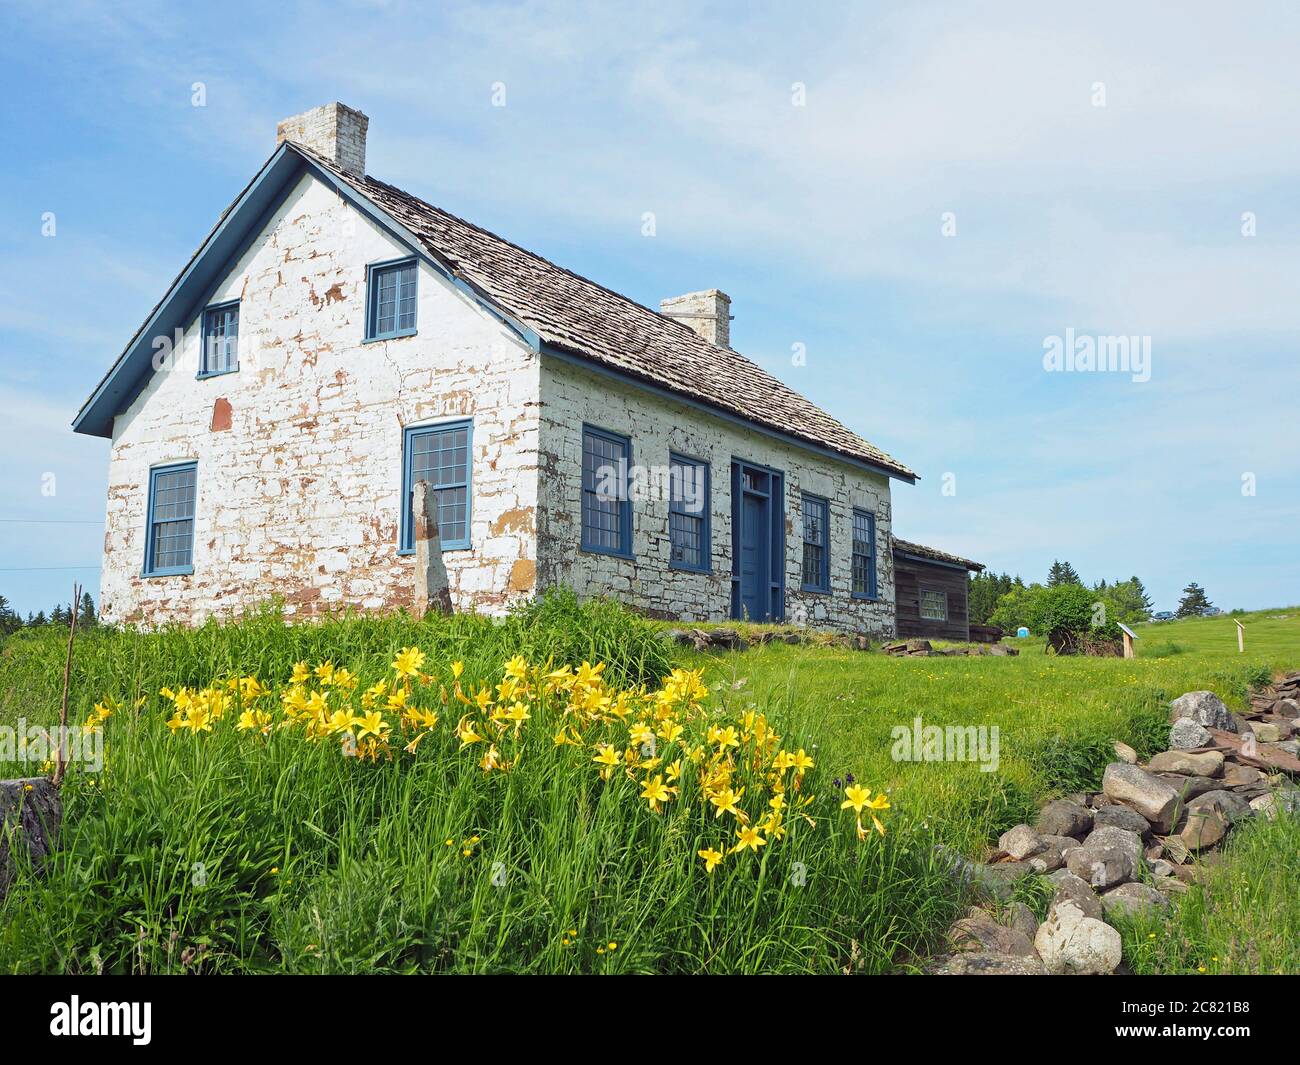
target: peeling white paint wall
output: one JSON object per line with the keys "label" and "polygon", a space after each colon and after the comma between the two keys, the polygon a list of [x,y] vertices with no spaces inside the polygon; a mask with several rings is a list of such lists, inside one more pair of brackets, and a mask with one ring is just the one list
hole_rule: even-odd
{"label": "peeling white paint wall", "polygon": [[[413,559],[397,554],[403,427],[473,417],[471,550],[446,552],[446,561],[456,607],[498,611],[535,588],[539,359],[512,333],[424,264],[420,266],[416,336],[364,344],[366,265],[408,255],[408,251],[326,185],[305,176],[207,302],[240,299],[239,372],[197,380],[200,317],[190,324],[174,366],[155,374],[127,411],[115,420],[111,455],[101,603],[105,620],[120,622],[196,621],[282,596],[289,613],[314,613],[328,607],[390,608],[410,603]],[[190,575],[143,577],[149,469],[185,459],[198,461],[193,571]],[[228,403],[229,429],[214,431],[214,406]]]}
{"label": "peeling white paint wall", "polygon": [[[786,618],[815,625],[885,637],[895,632],[893,559],[890,547],[891,514],[889,478],[783,442],[771,436],[558,359],[544,357],[541,378],[541,481],[538,567],[540,584],[569,583],[583,595],[611,594],[655,615],[702,621],[726,620],[731,610],[731,462],[735,457],[784,472]],[[667,467],[670,451],[709,462],[712,573],[700,573],[671,568],[667,499],[651,499],[633,502],[633,559],[581,551],[581,491],[582,427],[584,423],[630,437],[633,465]],[[830,501],[830,594],[801,592],[802,536],[801,492],[807,491]],[[866,601],[851,598],[852,509],[856,507],[875,513],[878,600]]]}

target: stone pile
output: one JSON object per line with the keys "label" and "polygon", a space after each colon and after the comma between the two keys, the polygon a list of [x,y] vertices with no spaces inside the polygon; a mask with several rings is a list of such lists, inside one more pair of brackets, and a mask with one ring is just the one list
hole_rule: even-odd
{"label": "stone pile", "polygon": [[[933,960],[926,971],[938,974],[1104,974],[1114,972],[1121,962],[1121,936],[1107,919],[1115,914],[1157,913],[1168,909],[1171,897],[1183,893],[1235,823],[1253,816],[1300,816],[1300,762],[1286,749],[1298,718],[1286,703],[1300,687],[1300,672],[1255,699],[1247,715],[1233,715],[1212,692],[1190,692],[1170,703],[1170,748],[1141,766],[1132,747],[1116,742],[1116,760],[1105,768],[1100,792],[1072,795],[1049,802],[1040,811],[1035,825],[1020,824],[1002,835],[987,864],[981,865],[947,854],[960,878],[1002,904],[972,909],[949,930],[952,952]],[[1054,888],[1045,920],[1040,925],[1021,903],[1008,903],[1020,878],[1044,875]],[[1279,734],[1259,728],[1272,723]]]}
{"label": "stone pile", "polygon": [[939,649],[935,649],[927,639],[910,639],[886,644],[882,649],[886,655],[901,657],[950,656],[1018,656],[1019,652],[1016,648],[1001,643],[965,645]]}
{"label": "stone pile", "polygon": [[864,651],[871,650],[870,638],[864,634],[850,635],[823,636],[801,629],[781,630],[754,630],[743,635],[733,628],[721,627],[712,629],[695,628],[685,629],[670,629],[665,634],[666,638],[700,651],[711,650],[725,650],[746,651],[752,646],[759,646],[770,643],[780,643],[795,645],[817,642],[827,646],[835,646]]}

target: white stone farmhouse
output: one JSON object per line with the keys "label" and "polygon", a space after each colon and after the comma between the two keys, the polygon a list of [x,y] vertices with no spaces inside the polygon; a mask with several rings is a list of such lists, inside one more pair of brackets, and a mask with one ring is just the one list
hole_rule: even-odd
{"label": "white stone farmhouse", "polygon": [[374,611],[410,605],[413,586],[410,504],[413,482],[425,479],[437,493],[439,527],[455,607],[496,612],[551,585],[570,584],[582,595],[610,594],[650,614],[691,620],[798,620],[881,636],[896,631],[890,479],[914,483],[913,472],[729,347],[729,297],[714,289],[666,300],[655,312],[365,174],[367,117],[336,102],[280,123],[275,152],[225,213],[82,408],[73,428],[112,440],[100,609],[113,622],[199,621],[277,598],[299,616],[347,606]]}

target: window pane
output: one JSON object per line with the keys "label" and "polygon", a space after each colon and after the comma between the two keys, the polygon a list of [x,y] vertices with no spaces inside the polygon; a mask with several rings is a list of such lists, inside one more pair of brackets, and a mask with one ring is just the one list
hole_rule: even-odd
{"label": "window pane", "polygon": [[857,595],[875,596],[875,571],[874,517],[864,512],[855,511],[853,517],[852,573],[853,591]]}
{"label": "window pane", "polygon": [[924,590],[921,597],[920,611],[922,619],[942,621],[947,619],[947,597],[945,592],[940,591]]}
{"label": "window pane", "polygon": [[148,552],[148,567],[150,571],[191,565],[196,493],[196,467],[190,466],[155,472],[151,475],[151,526]]}
{"label": "window pane", "polygon": [[238,339],[239,305],[230,306],[204,312],[201,360],[201,372],[208,373],[222,372],[238,369]]}
{"label": "window pane", "polygon": [[624,545],[627,445],[599,434],[584,431],[583,443],[582,540],[583,546],[600,550],[621,551]]}
{"label": "window pane", "polygon": [[824,588],[827,583],[827,502],[806,496],[803,499],[803,583],[809,587]]}
{"label": "window pane", "polygon": [[371,273],[371,337],[380,337],[416,329],[417,268],[415,263],[404,263],[375,269]]}
{"label": "window pane", "polygon": [[443,542],[466,542],[469,536],[469,426],[413,433],[410,439],[410,483],[407,487],[408,508],[412,505],[414,484],[419,481],[426,481],[437,497],[439,536]]}
{"label": "window pane", "polygon": [[705,464],[676,458],[670,458],[670,489],[669,512],[670,558],[674,563],[703,569],[708,564],[708,546],[706,542],[707,498],[707,476]]}

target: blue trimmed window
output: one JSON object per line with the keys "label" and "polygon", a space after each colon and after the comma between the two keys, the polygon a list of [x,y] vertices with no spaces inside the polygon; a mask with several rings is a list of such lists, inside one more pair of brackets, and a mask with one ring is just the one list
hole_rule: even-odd
{"label": "blue trimmed window", "polygon": [[707,463],[670,453],[669,492],[670,567],[674,568],[701,571],[707,571],[711,568],[710,505],[710,488],[709,467]]}
{"label": "blue trimmed window", "polygon": [[202,342],[199,377],[207,377],[238,371],[239,300],[231,302],[207,308],[203,313]]}
{"label": "blue trimmed window", "polygon": [[148,501],[146,549],[143,573],[147,576],[192,573],[197,473],[197,463],[190,462],[154,468],[150,471]]}
{"label": "blue trimmed window", "polygon": [[581,546],[583,550],[632,557],[632,514],[628,480],[631,458],[630,438],[584,425],[583,439],[581,518]]}
{"label": "blue trimmed window", "polygon": [[472,422],[465,421],[452,424],[409,428],[405,431],[403,469],[403,511],[400,524],[400,551],[407,554],[414,551],[412,508],[415,483],[424,479],[436,495],[440,543],[443,550],[470,548]]}
{"label": "blue trimmed window", "polygon": [[852,565],[852,594],[854,598],[877,599],[877,593],[875,516],[868,511],[853,509]]}
{"label": "blue trimmed window", "polygon": [[826,499],[804,493],[802,497],[803,532],[802,587],[804,591],[830,592],[829,567],[829,507]]}
{"label": "blue trimmed window", "polygon": [[416,331],[416,321],[418,270],[414,258],[403,261],[371,265],[368,269],[367,297],[366,340],[379,340],[414,335]]}

